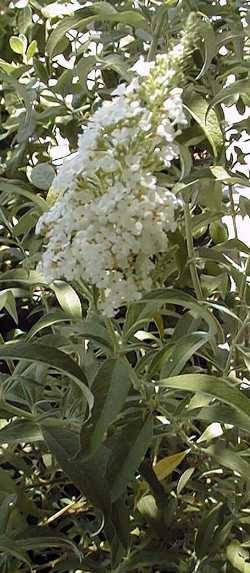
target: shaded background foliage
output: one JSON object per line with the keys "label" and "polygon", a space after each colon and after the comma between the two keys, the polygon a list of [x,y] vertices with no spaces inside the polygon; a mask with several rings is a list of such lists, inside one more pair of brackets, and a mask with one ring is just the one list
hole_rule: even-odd
{"label": "shaded background foliage", "polygon": [[[11,3],[2,1],[0,8],[0,145],[1,291],[0,296],[2,345],[1,350],[0,569],[5,573],[20,571],[154,572],[206,573],[248,571],[249,565],[249,335],[249,249],[237,236],[237,215],[249,216],[250,204],[246,197],[237,197],[241,188],[249,185],[249,179],[238,172],[226,149],[233,143],[238,163],[246,161],[237,143],[243,130],[249,131],[249,118],[244,119],[250,96],[249,67],[249,14],[247,2],[167,1],[82,2],[78,5],[21,0]],[[183,197],[185,208],[176,232],[169,237],[170,247],[162,263],[164,289],[144,295],[142,303],[121,309],[112,322],[87,312],[91,294],[83,284],[68,285],[60,280],[49,286],[35,270],[42,244],[34,231],[37,219],[47,207],[46,196],[56,169],[55,150],[63,137],[70,153],[76,149],[78,134],[101,102],[109,98],[116,85],[130,78],[130,69],[141,54],[165,52],[172,41],[177,40],[191,11],[196,13],[198,38],[187,66],[184,100],[190,124],[179,137],[181,157],[168,172],[161,172],[161,182]],[[224,106],[235,104],[243,119],[227,126]],[[222,220],[225,215],[232,216],[236,236],[230,240]],[[90,419],[88,407],[91,399],[90,388],[95,400]]]}

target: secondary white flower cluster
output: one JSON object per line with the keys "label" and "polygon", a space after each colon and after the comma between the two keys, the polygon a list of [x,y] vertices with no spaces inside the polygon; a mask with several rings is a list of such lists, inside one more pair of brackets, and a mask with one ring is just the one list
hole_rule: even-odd
{"label": "secondary white flower cluster", "polygon": [[61,277],[69,281],[81,279],[100,289],[100,305],[105,316],[112,316],[117,308],[125,303],[138,300],[142,292],[155,286],[153,278],[158,255],[167,251],[167,233],[176,229],[175,211],[178,203],[174,194],[158,183],[157,175],[164,167],[169,168],[172,162],[180,154],[175,140],[186,120],[182,103],[182,90],[177,87],[186,51],[187,38],[184,34],[182,41],[167,54],[157,56],[154,62],[147,63],[141,58],[133,68],[134,78],[128,86],[122,84],[113,94],[112,100],[104,103],[92,116],[84,132],[79,138],[78,150],[70,160],[66,160],[59,170],[51,188],[54,203],[38,222],[37,232],[45,235],[46,246],[39,268],[49,283]]}

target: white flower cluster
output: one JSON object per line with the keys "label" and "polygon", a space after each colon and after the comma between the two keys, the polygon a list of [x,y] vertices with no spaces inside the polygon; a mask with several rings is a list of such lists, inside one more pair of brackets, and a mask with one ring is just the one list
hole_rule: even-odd
{"label": "white flower cluster", "polygon": [[52,187],[54,203],[38,222],[37,233],[44,233],[46,240],[46,247],[39,269],[49,282],[62,277],[70,281],[81,278],[100,289],[101,307],[105,316],[112,316],[117,308],[123,304],[138,300],[141,296],[142,291],[152,288],[154,271],[158,255],[165,252],[168,246],[167,233],[176,229],[175,212],[178,202],[173,194],[158,183],[156,174],[164,167],[168,168],[179,153],[175,140],[186,120],[182,103],[182,90],[176,87],[185,53],[185,35],[184,40],[166,55],[158,55],[154,62],[147,63],[141,58],[133,68],[135,76],[129,85],[122,84],[113,94],[113,99],[104,103],[93,115],[79,141],[78,150],[70,160],[66,160],[59,170]]}

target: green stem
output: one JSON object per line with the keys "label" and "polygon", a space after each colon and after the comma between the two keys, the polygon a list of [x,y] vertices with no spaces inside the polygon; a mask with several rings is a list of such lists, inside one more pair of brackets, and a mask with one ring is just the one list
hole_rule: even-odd
{"label": "green stem", "polygon": [[113,343],[113,346],[114,356],[118,356],[119,355],[121,351],[121,347],[119,343],[119,338],[115,329],[114,328],[112,320],[113,319],[107,318],[105,320],[105,325],[110,338]]}
{"label": "green stem", "polygon": [[233,227],[234,229],[235,238],[238,239],[238,233],[236,219],[236,212],[234,199],[233,194],[232,186],[229,186],[229,192],[230,204],[232,212]]}
{"label": "green stem", "polygon": [[229,352],[226,364],[224,370],[223,375],[225,376],[229,375],[231,362],[235,348],[237,344],[240,340],[243,333],[244,333],[245,329],[249,323],[250,317],[250,310],[237,333],[232,342]]}
{"label": "green stem", "polygon": [[46,421],[47,425],[47,427],[59,427],[77,432],[79,432],[81,427],[81,423],[80,421],[76,421],[64,419],[56,418],[46,417],[46,414],[42,415],[40,415],[35,413],[31,415],[34,422],[35,423],[39,425],[41,423]]}
{"label": "green stem", "polygon": [[185,225],[187,248],[189,260],[190,271],[194,289],[196,294],[197,299],[200,300],[203,298],[203,295],[199,277],[195,261],[195,249],[194,249],[192,232],[191,223],[191,215],[190,213],[189,204],[185,203],[184,209]]}
{"label": "green stem", "polygon": [[[235,239],[239,239],[238,235],[237,222],[236,218],[237,214],[237,213],[234,200],[232,186],[229,186],[229,196],[231,209],[232,215],[233,228],[234,230]],[[241,263],[241,258],[239,250],[237,256],[239,266]]]}
{"label": "green stem", "polygon": [[246,306],[246,297],[247,283],[248,271],[250,268],[250,256],[249,254],[246,264],[245,271],[244,271],[240,287],[239,292],[239,297]]}
{"label": "green stem", "polygon": [[[241,283],[239,289],[239,297],[242,303],[243,303],[240,309],[239,315],[241,319],[243,319],[247,306],[245,298],[246,298],[247,276],[248,267],[250,258],[248,259],[245,271],[243,274]],[[234,199],[232,186],[229,186],[229,196],[232,215],[232,219],[235,239],[239,240],[237,225],[237,212]],[[238,265],[242,268],[242,262],[240,249],[237,249],[237,261]],[[239,362],[238,357],[239,352],[235,348],[235,356],[236,364]],[[230,361],[232,357],[229,352],[229,369],[230,365]],[[236,375],[239,376],[239,372],[236,372]]]}
{"label": "green stem", "polygon": [[[242,313],[244,317],[243,313],[248,312],[247,295],[247,285],[248,287],[247,279],[250,269],[250,255],[249,255],[247,260],[240,287],[239,292],[239,296],[240,300],[242,303]],[[250,328],[247,328],[245,335],[245,344],[248,348],[249,344],[250,332]],[[241,318],[241,313],[240,316]]]}
{"label": "green stem", "polygon": [[5,400],[1,400],[0,403],[1,406],[10,413],[14,416],[25,418],[33,421],[33,414],[26,411],[16,407],[10,404],[6,401]]}

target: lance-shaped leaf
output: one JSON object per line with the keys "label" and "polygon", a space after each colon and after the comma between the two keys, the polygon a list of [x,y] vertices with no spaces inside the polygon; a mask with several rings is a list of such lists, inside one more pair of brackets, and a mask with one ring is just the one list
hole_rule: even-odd
{"label": "lance-shaped leaf", "polygon": [[114,441],[111,447],[111,453],[108,465],[107,472],[108,477],[111,487],[111,497],[112,501],[117,500],[125,490],[129,482],[133,479],[134,475],[140,464],[152,440],[153,428],[152,418],[148,417],[145,421],[141,419],[130,422],[123,427],[121,431],[116,434]]}
{"label": "lance-shaped leaf", "polygon": [[155,306],[159,303],[159,307],[164,304],[172,304],[182,306],[185,308],[187,308],[198,317],[202,319],[208,324],[209,328],[209,332],[210,336],[214,336],[218,331],[219,327],[218,323],[212,314],[207,310],[202,303],[197,302],[192,296],[177,289],[169,289],[159,289],[151,291],[148,293],[146,293],[138,304],[138,306],[142,303],[154,301]]}
{"label": "lance-shaped leaf", "polygon": [[0,537],[0,553],[2,553],[6,556],[8,555],[16,558],[19,562],[23,562],[28,566],[28,570],[32,571],[32,565],[26,552],[21,548],[20,547],[19,543],[8,537],[4,535],[3,535],[1,536]]}
{"label": "lance-shaped leaf", "polygon": [[83,425],[81,433],[81,444],[82,448],[81,453],[85,458],[93,454],[98,449],[104,438],[108,428],[119,413],[126,399],[130,385],[129,378],[129,370],[125,360],[119,359],[110,359],[105,361],[99,370],[91,388],[94,398],[94,404],[91,417],[87,424]]}
{"label": "lance-shaped leaf", "polygon": [[223,404],[218,404],[205,407],[192,409],[186,408],[182,415],[190,419],[204,420],[210,422],[220,422],[226,424],[230,423],[230,425],[234,426],[246,432],[250,432],[250,416],[236,410]]}
{"label": "lance-shaped leaf", "polygon": [[81,13],[74,16],[70,16],[62,19],[58,24],[53,30],[49,37],[46,48],[49,56],[51,57],[55,54],[56,50],[58,44],[70,29],[82,30],[88,27],[88,25],[95,21],[95,16],[90,16],[83,18],[82,15],[82,10]]}
{"label": "lance-shaped leaf", "polygon": [[219,156],[223,146],[223,137],[219,121],[216,113],[213,109],[209,111],[209,105],[205,99],[199,94],[192,93],[185,98],[185,106],[189,112],[202,129],[210,144],[212,148],[215,157]]}
{"label": "lance-shaped leaf", "polygon": [[196,79],[197,80],[204,76],[207,71],[208,70],[213,59],[217,53],[217,41],[215,33],[213,27],[208,18],[206,18],[205,21],[201,22],[199,26],[201,35],[204,41],[204,62],[201,70]]}
{"label": "lance-shaped leaf", "polygon": [[171,474],[185,458],[188,453],[189,450],[184,450],[186,451],[179,452],[170,456],[165,457],[158,462],[156,464],[153,468],[158,480],[163,480]]}
{"label": "lance-shaped leaf", "polygon": [[213,107],[218,104],[223,102],[228,98],[234,95],[241,94],[249,94],[250,92],[250,80],[248,79],[243,79],[238,81],[237,81],[228,86],[221,89],[215,96],[209,104],[207,112]]}
{"label": "lance-shaped leaf", "polygon": [[0,345],[0,358],[7,360],[12,359],[22,359],[31,362],[39,362],[56,369],[62,372],[71,378],[80,388],[88,403],[89,408],[91,411],[93,404],[93,396],[87,385],[87,379],[82,369],[66,354],[58,349],[40,344],[26,343],[15,343],[11,344]]}
{"label": "lance-shaped leaf", "polygon": [[17,444],[22,442],[27,443],[33,443],[39,441],[43,441],[43,436],[39,427],[31,420],[15,420],[10,423],[0,430],[0,444],[2,443]]}
{"label": "lance-shaped leaf", "polygon": [[8,180],[0,177],[0,189],[2,192],[20,196],[24,197],[37,205],[42,212],[47,211],[47,205],[45,200],[37,194],[33,193],[28,189],[20,185],[20,181],[16,180]]}
{"label": "lance-shaped leaf", "polygon": [[250,464],[241,456],[239,452],[235,452],[232,448],[226,448],[224,442],[221,441],[214,444],[203,450],[206,454],[215,458],[219,464],[231,470],[240,474],[248,481],[250,477]]}
{"label": "lance-shaped leaf", "polygon": [[196,393],[203,393],[220,400],[229,405],[238,411],[250,417],[250,402],[244,394],[233,385],[222,378],[204,374],[184,374],[179,376],[164,379],[160,380],[159,385],[162,386],[173,389]]}
{"label": "lance-shaped leaf", "polygon": [[200,524],[196,538],[195,545],[196,554],[201,558],[213,551],[213,541],[215,529],[220,523],[220,513],[223,505],[221,501],[213,507],[210,511],[206,512],[205,515]]}
{"label": "lance-shaped leaf", "polygon": [[81,302],[76,292],[72,287],[72,286],[61,280],[57,280],[53,282],[52,287],[54,291],[58,301],[61,307],[65,313],[75,318],[82,318],[82,313]]}
{"label": "lance-shaped leaf", "polygon": [[70,430],[65,429],[60,426],[54,426],[50,425],[46,422],[41,426],[44,438],[50,451],[55,457],[60,466],[87,499],[102,511],[106,519],[109,515],[111,509],[109,488],[105,476],[109,452],[106,447],[101,447],[95,455],[86,462],[78,458],[76,460],[76,455],[79,451],[80,443],[78,433]]}
{"label": "lance-shaped leaf", "polygon": [[194,332],[184,336],[178,340],[171,350],[171,354],[167,358],[166,363],[162,361],[161,376],[174,376],[180,373],[183,368],[190,358],[208,341],[208,337],[207,333],[201,332]]}

